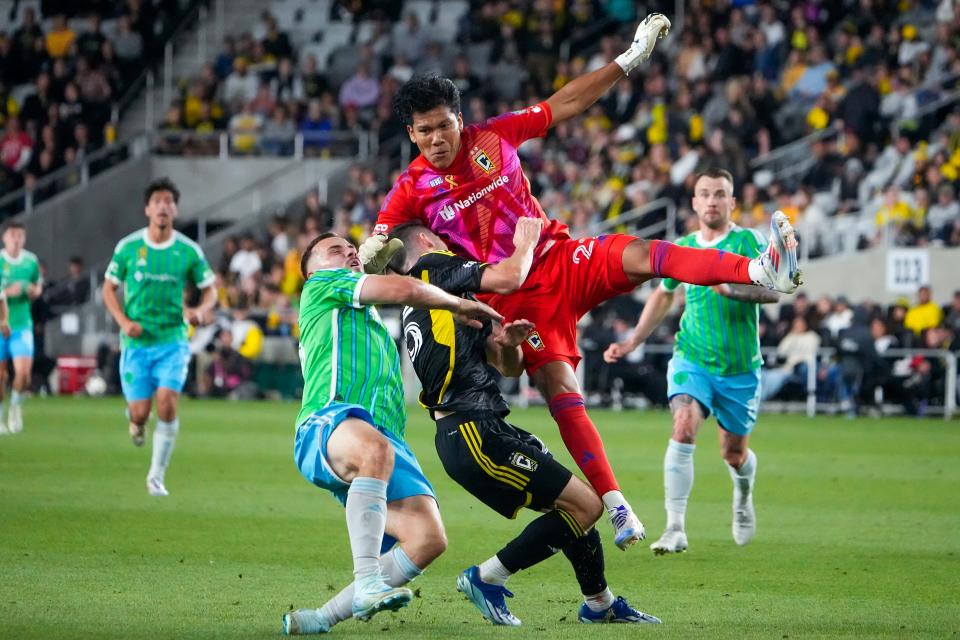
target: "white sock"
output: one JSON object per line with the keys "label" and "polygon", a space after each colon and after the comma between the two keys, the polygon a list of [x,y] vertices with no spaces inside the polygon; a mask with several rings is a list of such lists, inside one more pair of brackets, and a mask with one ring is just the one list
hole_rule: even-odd
{"label": "white sock", "polygon": [[387,483],[380,479],[369,477],[357,477],[352,482],[348,490],[345,511],[354,565],[354,575],[357,580],[375,575],[379,572],[379,554],[384,533],[387,513],[386,500]]}
{"label": "white sock", "polygon": [[608,511],[616,508],[621,505],[624,505],[628,509],[632,510],[622,493],[618,490],[612,490],[603,494],[602,499],[604,506]]}
{"label": "white sock", "polygon": [[755,285],[761,286],[765,286],[770,280],[760,263],[759,258],[754,258],[749,261],[748,268],[748,276]]}
{"label": "white sock", "polygon": [[670,439],[664,460],[664,476],[665,506],[667,513],[667,529],[678,529],[683,530],[685,526],[685,513],[694,478],[694,463],[693,456],[696,445],[692,444],[681,443]]}
{"label": "white sock", "polygon": [[158,420],[153,436],[151,464],[148,478],[157,479],[162,482],[171,457],[179,430],[179,418],[175,418],[170,422]]}
{"label": "white sock", "polygon": [[503,586],[512,574],[502,563],[498,557],[495,555],[490,558],[479,565],[479,571],[480,579],[485,583]]}
{"label": "white sock", "polygon": [[11,394],[10,402],[11,406],[20,406],[23,400],[23,396],[20,391],[13,390]]}
{"label": "white sock", "polygon": [[756,457],[753,451],[748,448],[747,458],[740,468],[736,470],[732,465],[727,465],[729,472],[734,484],[735,494],[738,499],[745,499],[752,492],[755,480],[757,461]]}
{"label": "white sock", "polygon": [[[397,545],[393,550],[379,557],[380,570],[386,583],[392,587],[398,587],[406,584],[422,574],[422,570],[413,563],[401,548]],[[331,626],[352,617],[352,603],[354,592],[354,583],[351,583],[321,607],[320,612]]]}
{"label": "white sock", "polygon": [[613,605],[615,598],[609,588],[606,588],[605,590],[597,594],[591,595],[584,595],[584,600],[590,610],[594,612],[601,612],[607,610]]}

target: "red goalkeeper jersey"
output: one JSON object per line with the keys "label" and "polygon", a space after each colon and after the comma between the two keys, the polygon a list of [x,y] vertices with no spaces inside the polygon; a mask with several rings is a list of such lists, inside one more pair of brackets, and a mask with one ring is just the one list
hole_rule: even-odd
{"label": "red goalkeeper jersey", "polygon": [[419,221],[443,238],[455,253],[483,262],[495,263],[514,253],[513,238],[516,220],[522,217],[542,218],[544,222],[540,245],[552,239],[570,238],[565,225],[549,219],[531,192],[529,182],[522,171],[517,149],[524,141],[545,135],[552,120],[550,108],[545,102],[532,107],[495,117],[482,123],[466,127],[462,133],[460,150],[450,167],[442,170],[431,165],[422,155],[411,162],[385,199],[373,232],[386,234],[396,225],[414,220]]}

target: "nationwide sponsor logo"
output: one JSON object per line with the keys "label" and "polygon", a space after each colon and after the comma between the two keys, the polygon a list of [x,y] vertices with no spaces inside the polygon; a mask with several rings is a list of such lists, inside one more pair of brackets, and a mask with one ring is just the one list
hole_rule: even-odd
{"label": "nationwide sponsor logo", "polygon": [[538,332],[534,330],[527,336],[526,341],[534,350],[538,351],[542,351],[544,348],[544,344]]}
{"label": "nationwide sponsor logo", "polygon": [[518,468],[529,471],[535,471],[538,466],[538,462],[522,453],[518,452],[512,452],[510,459],[510,464]]}
{"label": "nationwide sponsor logo", "polygon": [[494,165],[486,153],[481,149],[473,156],[473,160],[487,173],[491,173],[495,169]]}
{"label": "nationwide sponsor logo", "polygon": [[446,204],[438,213],[445,221],[449,221],[456,217],[457,213],[473,205],[479,200],[499,188],[509,183],[509,176],[499,175],[485,187],[456,202]]}

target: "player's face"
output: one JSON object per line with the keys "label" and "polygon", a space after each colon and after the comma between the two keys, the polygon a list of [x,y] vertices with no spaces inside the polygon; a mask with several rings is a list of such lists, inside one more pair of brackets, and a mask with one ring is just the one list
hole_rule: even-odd
{"label": "player's face", "polygon": [[733,185],[725,178],[713,178],[705,176],[699,179],[695,185],[692,205],[702,225],[714,230],[722,230],[729,224],[731,215],[736,203],[733,193]]}
{"label": "player's face", "polygon": [[454,114],[448,106],[440,106],[426,112],[413,114],[413,125],[406,127],[410,138],[431,165],[440,169],[445,169],[452,164],[460,148],[463,125],[462,114]]}
{"label": "player's face", "polygon": [[356,272],[362,271],[362,265],[358,257],[356,248],[344,238],[332,237],[321,241],[314,247],[308,266],[308,273],[321,269],[331,269],[346,268]]}
{"label": "player's face", "polygon": [[24,230],[19,228],[10,228],[5,231],[3,235],[3,243],[5,251],[9,254],[16,255],[22,250],[25,244],[26,235]]}
{"label": "player's face", "polygon": [[172,225],[174,219],[178,212],[178,207],[175,201],[173,193],[169,191],[156,191],[151,196],[145,208],[145,213],[151,225],[161,229],[165,229]]}

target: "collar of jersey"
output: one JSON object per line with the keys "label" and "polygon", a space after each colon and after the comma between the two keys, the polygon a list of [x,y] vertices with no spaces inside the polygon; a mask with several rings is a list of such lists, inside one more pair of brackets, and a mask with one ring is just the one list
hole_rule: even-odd
{"label": "collar of jersey", "polygon": [[699,246],[705,248],[716,246],[725,239],[739,226],[732,222],[726,233],[719,237],[709,242],[703,240],[702,232],[698,230],[696,234],[696,241]]}
{"label": "collar of jersey", "polygon": [[20,255],[16,258],[11,257],[6,251],[4,248],[1,252],[4,260],[11,264],[19,264],[23,260],[25,255],[25,251],[21,249]]}
{"label": "collar of jersey", "polygon": [[149,238],[148,229],[144,227],[143,234],[143,242],[150,248],[156,250],[161,250],[169,248],[173,245],[176,240],[176,231],[173,232],[169,240],[162,243],[154,243]]}

